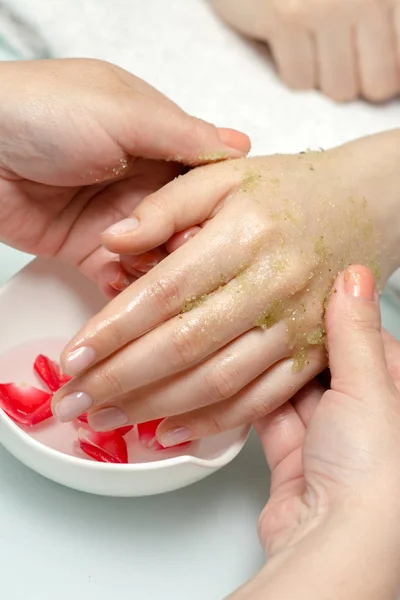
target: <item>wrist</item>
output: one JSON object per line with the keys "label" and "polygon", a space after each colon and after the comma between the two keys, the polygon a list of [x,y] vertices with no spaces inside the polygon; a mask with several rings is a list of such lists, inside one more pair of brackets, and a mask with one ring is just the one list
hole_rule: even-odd
{"label": "wrist", "polygon": [[332,151],[333,155],[340,159],[337,170],[349,191],[350,198],[365,199],[368,215],[372,220],[374,240],[377,250],[377,262],[379,266],[381,282],[385,283],[389,276],[400,264],[400,129],[366,137],[349,143]]}
{"label": "wrist", "polygon": [[230,598],[233,600],[260,600],[266,597],[275,598],[297,598],[297,600],[320,600],[343,597],[347,600],[395,600],[400,584],[400,576],[398,570],[400,558],[400,531],[397,510],[395,515],[388,515],[383,506],[378,510],[371,505],[361,507],[341,505],[328,513],[324,519],[295,545],[272,556],[256,577]]}

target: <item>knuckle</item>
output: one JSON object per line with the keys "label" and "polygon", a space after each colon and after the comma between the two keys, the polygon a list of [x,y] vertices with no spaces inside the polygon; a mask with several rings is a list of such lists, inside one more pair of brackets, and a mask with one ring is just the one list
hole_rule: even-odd
{"label": "knuckle", "polygon": [[138,211],[136,211],[140,213],[141,208],[146,209],[150,213],[153,218],[158,218],[164,220],[167,218],[170,218],[170,206],[168,209],[167,195],[161,190],[149,195],[145,200],[142,207],[139,206]]}
{"label": "knuckle", "polygon": [[207,372],[204,376],[205,393],[208,399],[215,401],[222,401],[234,395],[240,387],[240,375],[236,368],[228,368],[223,364],[216,364],[210,372]]}
{"label": "knuckle", "polygon": [[148,294],[158,314],[163,318],[167,318],[176,313],[183,302],[182,301],[179,282],[178,283],[177,278],[168,277],[166,278],[162,278],[149,287]]}
{"label": "knuckle", "polygon": [[202,146],[211,137],[217,137],[216,130],[215,126],[207,122],[195,117],[191,115],[187,117],[186,123],[186,127],[187,137],[188,142],[195,147]]}
{"label": "knuckle", "polygon": [[343,317],[345,325],[355,330],[360,333],[366,333],[371,331],[375,331],[380,334],[381,326],[379,313],[374,305],[369,306],[365,305],[361,311],[359,307],[350,307],[346,315]]}
{"label": "knuckle", "polygon": [[197,335],[189,326],[183,326],[174,330],[173,330],[170,336],[170,342],[172,349],[169,359],[170,365],[175,369],[179,370],[179,369],[191,366],[197,362],[198,358],[198,344],[196,341]]}
{"label": "knuckle", "polygon": [[305,4],[302,0],[274,0],[273,4],[275,13],[281,20],[288,24],[294,25],[303,24],[306,9]]}
{"label": "knuckle", "polygon": [[215,435],[224,431],[227,427],[224,427],[223,420],[221,419],[219,414],[211,410],[207,418],[207,423],[204,429],[208,435]]}
{"label": "knuckle", "polygon": [[265,403],[261,401],[254,401],[250,404],[249,417],[249,421],[253,421],[261,419],[267,416],[277,406],[271,407],[268,402]]}

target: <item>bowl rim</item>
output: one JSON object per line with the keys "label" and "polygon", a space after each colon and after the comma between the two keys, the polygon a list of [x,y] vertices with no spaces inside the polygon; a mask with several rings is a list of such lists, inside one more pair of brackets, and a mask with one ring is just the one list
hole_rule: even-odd
{"label": "bowl rim", "polygon": [[[143,463],[132,463],[124,464],[104,463],[92,461],[82,458],[73,456],[52,448],[35,439],[25,432],[0,408],[0,424],[8,428],[12,435],[18,439],[18,443],[23,444],[31,448],[34,452],[42,454],[53,460],[58,460],[67,464],[72,467],[91,471],[120,472],[141,472],[161,470],[171,468],[179,465],[188,464],[211,470],[216,470],[226,465],[234,459],[240,452],[243,448],[249,436],[251,425],[241,427],[237,428],[240,433],[236,441],[229,445],[221,454],[214,458],[210,459],[199,458],[191,455],[186,454],[159,460],[151,461]],[[0,438],[0,444],[3,444]]]}

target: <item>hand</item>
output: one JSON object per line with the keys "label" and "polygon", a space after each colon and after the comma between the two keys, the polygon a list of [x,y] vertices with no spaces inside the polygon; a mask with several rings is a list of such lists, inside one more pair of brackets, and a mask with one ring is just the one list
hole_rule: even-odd
{"label": "hand", "polygon": [[1,63],[0,116],[0,209],[1,213],[0,240],[29,253],[57,257],[77,266],[106,292],[111,292],[110,283],[118,290],[124,282],[124,276],[116,256],[102,249],[100,235],[103,230],[131,213],[143,197],[156,190],[180,173],[181,169],[177,163],[197,164],[227,157],[238,157],[248,150],[248,137],[230,130],[218,130],[211,125],[189,116],[149,85],[118,67],[101,61],[80,59]]}
{"label": "hand", "polygon": [[159,426],[158,439],[164,445],[205,436],[249,422],[276,409],[325,367],[323,316],[325,302],[336,274],[352,262],[370,262],[383,282],[396,264],[393,257],[398,257],[400,229],[398,205],[398,132],[362,140],[329,152],[239,160],[199,169],[179,178],[145,200],[135,212],[137,229],[120,234],[110,231],[102,237],[109,250],[126,254],[138,254],[165,242],[175,233],[195,224],[204,225],[200,232],[107,306],[84,327],[63,352],[63,369],[77,377],[53,397],[57,416],[65,421],[90,408],[89,420],[95,429],[110,429],[123,421],[140,422],[159,417],[170,417]]}
{"label": "hand", "polygon": [[270,498],[259,520],[259,532],[261,541],[269,560],[263,570],[231,599],[294,598],[311,600],[343,597],[349,600],[362,598],[387,600],[396,598],[400,583],[398,564],[400,553],[399,505],[400,479],[400,343],[386,332],[381,333],[378,301],[371,272],[363,266],[353,266],[337,279],[326,316],[326,324],[331,374],[330,390],[325,391],[315,382],[311,383],[289,402],[255,424],[271,471]]}
{"label": "hand", "polygon": [[292,88],[306,89],[319,88],[324,94],[338,101],[352,100],[360,96],[374,102],[387,100],[400,93],[400,1],[394,0],[213,0],[214,9],[227,23],[242,34],[268,43],[279,73],[283,81]]}
{"label": "hand", "polygon": [[[400,342],[383,329],[379,340],[378,314],[376,309],[359,310],[356,304],[346,306],[346,298],[341,290],[341,297],[335,298],[328,317],[332,333],[331,368],[337,366],[332,379],[331,388],[328,392],[315,380],[302,389],[293,399],[256,423],[255,426],[263,445],[271,472],[270,498],[260,517],[259,526],[260,539],[266,554],[270,556],[297,542],[336,504],[361,493],[357,486],[370,486],[366,498],[372,495],[376,498],[380,492],[376,488],[377,482],[382,482],[383,475],[382,464],[388,463],[388,468],[397,472],[391,483],[397,487],[399,480],[397,459],[399,455],[394,453],[398,435],[400,400]],[[377,382],[367,392],[373,406],[368,403],[366,391],[371,382],[366,378],[368,361],[372,361],[370,369]],[[389,418],[393,407],[390,400],[394,402],[394,419]],[[389,441],[387,446],[381,444],[386,435]],[[351,285],[353,275],[349,275],[347,284]],[[369,276],[362,272],[363,281]],[[382,446],[377,454],[376,445]],[[374,310],[373,320],[368,320]],[[356,329],[354,322],[362,325]],[[382,346],[385,354],[382,361]],[[336,288],[342,289],[342,282]]]}

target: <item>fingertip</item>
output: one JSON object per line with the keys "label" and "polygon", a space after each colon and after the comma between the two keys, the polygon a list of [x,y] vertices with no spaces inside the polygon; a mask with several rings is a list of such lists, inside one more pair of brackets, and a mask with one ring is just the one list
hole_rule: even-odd
{"label": "fingertip", "polygon": [[[140,243],[140,236],[134,235],[136,234],[140,224],[139,219],[135,216],[131,216],[114,224],[101,233],[101,241],[104,248],[115,254],[134,254],[136,247],[138,247]],[[140,253],[140,248],[137,252]]]}
{"label": "fingertip", "polygon": [[245,134],[239,131],[233,129],[227,128],[218,128],[217,131],[220,139],[227,147],[235,152],[239,153],[239,156],[247,155],[251,148],[250,138]]}
{"label": "fingertip", "polygon": [[373,302],[375,299],[375,282],[374,277],[370,269],[363,265],[352,265],[345,270],[343,277],[344,292],[352,297]]}

